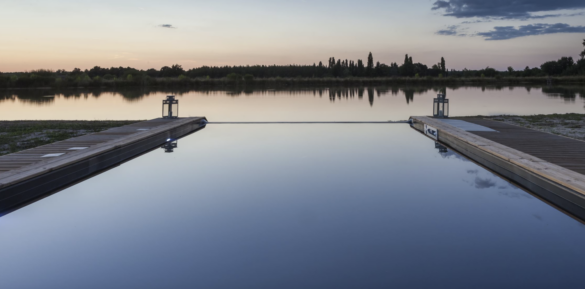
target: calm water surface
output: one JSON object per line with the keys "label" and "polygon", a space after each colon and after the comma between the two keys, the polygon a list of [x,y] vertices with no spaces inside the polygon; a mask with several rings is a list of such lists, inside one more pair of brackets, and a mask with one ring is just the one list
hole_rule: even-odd
{"label": "calm water surface", "polygon": [[[585,226],[520,189],[453,152],[439,153],[432,141],[404,124],[331,125],[209,125],[203,130],[180,140],[173,154],[159,149],[0,218],[0,278],[3,288],[582,288],[585,278],[581,271],[585,264]],[[262,103],[263,96],[270,102],[294,103],[295,97],[274,95],[233,98],[218,96],[226,101]],[[394,96],[380,97],[380,107],[393,110]],[[184,95],[182,100],[213,101],[214,96]],[[301,102],[320,102],[319,97],[299,96]],[[341,100],[349,105],[359,104],[359,100]],[[555,101],[537,94],[539,101]],[[322,107],[336,107],[327,100]],[[375,119],[388,114],[381,113],[370,116]],[[364,111],[373,109],[366,103]]]}
{"label": "calm water surface", "polygon": [[71,90],[56,92],[40,90],[30,90],[4,91],[0,92],[0,119],[5,120],[61,119],[72,120],[107,120],[152,119],[161,115],[161,102],[167,94],[176,94],[180,102],[180,116],[206,116],[212,121],[330,121],[334,120],[355,121],[369,121],[406,120],[409,116],[432,114],[432,100],[439,91],[445,90],[451,102],[451,116],[510,114],[528,115],[533,114],[566,113],[585,113],[585,87],[458,87],[454,88],[418,86],[418,87],[386,87],[316,88],[209,91],[148,91],[137,88],[124,89],[113,92],[78,90]]}

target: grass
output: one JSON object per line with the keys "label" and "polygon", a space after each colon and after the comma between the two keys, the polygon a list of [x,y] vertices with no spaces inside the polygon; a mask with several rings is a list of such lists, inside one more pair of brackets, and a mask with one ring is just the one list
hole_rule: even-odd
{"label": "grass", "polygon": [[68,139],[74,137],[106,130],[110,128],[117,127],[134,123],[139,121],[0,121],[0,155],[8,154],[51,143]]}
{"label": "grass", "polygon": [[524,116],[509,115],[489,116],[477,116],[477,117],[495,120],[532,129],[581,140],[585,140],[585,114],[568,113],[566,114],[552,114],[544,115],[544,114]]}

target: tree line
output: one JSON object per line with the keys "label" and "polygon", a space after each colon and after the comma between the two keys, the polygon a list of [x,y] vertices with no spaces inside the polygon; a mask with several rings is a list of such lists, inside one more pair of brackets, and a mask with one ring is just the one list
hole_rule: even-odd
{"label": "tree line", "polygon": [[[371,51],[368,55],[365,64],[361,59],[355,60],[329,58],[327,63],[320,62],[309,65],[264,65],[242,66],[204,66],[187,70],[183,69],[181,65],[165,66],[158,70],[153,68],[146,70],[141,70],[129,67],[118,67],[104,68],[97,66],[90,69],[83,70],[76,68],[71,71],[60,70],[54,71],[41,69],[28,72],[6,73],[0,73],[0,87],[83,86],[115,82],[135,84],[147,84],[154,79],[175,78],[179,80],[198,79],[225,79],[235,81],[250,81],[254,79],[283,78],[381,78],[397,77],[416,78],[450,77],[454,78],[481,77],[524,77],[585,75],[585,49],[580,54],[580,60],[574,61],[572,57],[563,57],[559,60],[545,62],[539,67],[527,67],[523,70],[515,71],[511,66],[505,71],[501,71],[488,67],[478,70],[448,70],[443,56],[436,64],[428,66],[419,62],[414,62],[413,57],[407,54],[401,64],[394,62],[387,64],[375,62]],[[582,44],[585,48],[585,39]]]}

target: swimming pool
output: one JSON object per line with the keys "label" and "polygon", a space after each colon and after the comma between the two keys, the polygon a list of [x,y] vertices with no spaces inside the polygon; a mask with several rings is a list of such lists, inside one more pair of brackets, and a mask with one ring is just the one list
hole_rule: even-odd
{"label": "swimming pool", "polygon": [[0,278],[7,288],[404,288],[446,287],[451,288],[577,288],[585,281],[580,269],[585,265],[585,226],[530,194],[450,150],[441,152],[431,140],[404,124],[342,124],[210,125],[203,130],[181,139],[173,153],[158,149],[0,218]]}

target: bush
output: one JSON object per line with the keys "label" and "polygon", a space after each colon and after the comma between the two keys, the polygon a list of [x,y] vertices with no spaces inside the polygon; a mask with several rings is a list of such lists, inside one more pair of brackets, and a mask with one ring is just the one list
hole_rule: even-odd
{"label": "bush", "polygon": [[244,80],[248,82],[253,81],[254,77],[254,76],[250,74],[246,74],[245,76],[244,74]]}
{"label": "bush", "polygon": [[231,73],[226,76],[228,80],[233,81],[237,81],[241,79],[241,76],[238,74],[235,73]]}

